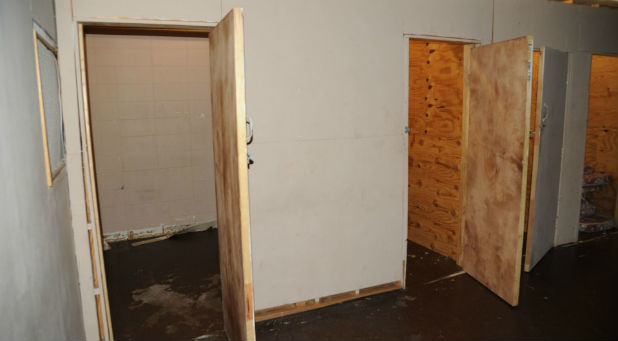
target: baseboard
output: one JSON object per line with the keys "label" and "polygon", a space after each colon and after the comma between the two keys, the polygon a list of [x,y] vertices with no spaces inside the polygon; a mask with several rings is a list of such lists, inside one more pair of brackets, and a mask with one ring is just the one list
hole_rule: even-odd
{"label": "baseboard", "polygon": [[210,228],[217,228],[217,221],[205,222],[177,225],[161,225],[154,227],[107,233],[102,234],[105,242],[115,242],[139,239],[157,237],[172,233],[177,233],[181,231],[183,233],[204,231]]}
{"label": "baseboard", "polygon": [[392,291],[402,289],[402,283],[398,281],[393,282],[338,294],[326,296],[314,299],[258,310],[255,311],[255,321],[257,322],[316,309],[364,297]]}

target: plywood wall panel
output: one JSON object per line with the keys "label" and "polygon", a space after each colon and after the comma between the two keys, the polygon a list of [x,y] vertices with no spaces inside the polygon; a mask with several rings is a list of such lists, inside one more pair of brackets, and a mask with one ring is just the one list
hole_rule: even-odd
{"label": "plywood wall panel", "polygon": [[462,114],[463,94],[463,45],[455,43],[415,40],[410,40],[409,83],[409,125],[411,130],[409,137],[409,177],[408,238],[413,241],[449,257],[456,259],[460,251],[459,240],[460,186]]}
{"label": "plywood wall panel", "polygon": [[594,167],[596,171],[610,174],[612,181],[611,185],[605,188],[601,192],[593,194],[593,198],[601,214],[609,216],[614,216],[618,177],[618,57],[593,55],[591,64],[588,123],[586,141],[585,165]]}

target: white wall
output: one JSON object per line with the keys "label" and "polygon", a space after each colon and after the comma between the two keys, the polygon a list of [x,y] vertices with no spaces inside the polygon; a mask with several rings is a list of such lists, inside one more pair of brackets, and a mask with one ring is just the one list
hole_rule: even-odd
{"label": "white wall", "polygon": [[[433,1],[277,1],[237,1],[233,0],[188,2],[183,7],[170,0],[158,0],[152,7],[147,0],[134,1],[128,6],[119,0],[96,3],[92,0],[73,0],[74,12],[77,19],[95,21],[190,23],[206,25],[217,20],[232,7],[244,7],[247,113],[255,122],[255,141],[248,149],[256,161],[249,173],[255,301],[256,309],[322,296],[401,279],[405,250],[407,149],[403,129],[407,122],[407,41],[404,34],[445,36],[478,40],[485,43],[528,34],[538,36],[537,41],[572,52],[581,49],[615,51],[616,30],[607,33],[608,37],[591,44],[592,35],[614,26],[617,11],[603,9],[583,9],[579,6],[556,4],[548,11],[544,0],[527,1],[521,6],[517,0]],[[578,25],[577,39],[563,36],[572,30],[566,27],[559,35],[554,27],[564,23],[558,16],[565,16],[568,25]],[[61,23],[64,38],[71,47],[74,21],[68,16]],[[552,20],[535,15],[539,10]],[[122,19],[128,15],[143,19]],[[528,22],[531,15],[535,23]]]}
{"label": "white wall", "polygon": [[52,1],[32,1],[11,0],[0,2],[0,106],[0,189],[0,213],[2,236],[0,243],[0,340],[46,340],[83,339],[84,334],[69,205],[67,174],[65,170],[55,179],[53,188],[47,188],[45,174],[32,33],[34,18],[50,35],[55,36],[55,25]]}
{"label": "white wall", "polygon": [[209,59],[208,38],[186,37],[141,36],[90,34],[86,36],[91,119],[93,131],[93,141],[102,229],[107,236],[115,232],[163,226],[177,226],[217,221],[214,178],[213,141],[211,118]]}

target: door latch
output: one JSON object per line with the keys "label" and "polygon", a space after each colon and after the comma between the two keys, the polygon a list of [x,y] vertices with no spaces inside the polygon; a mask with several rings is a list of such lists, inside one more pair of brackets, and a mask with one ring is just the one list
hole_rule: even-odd
{"label": "door latch", "polygon": [[250,168],[250,167],[253,163],[254,165],[254,160],[253,160],[251,155],[248,152],[247,155],[247,166],[249,170]]}

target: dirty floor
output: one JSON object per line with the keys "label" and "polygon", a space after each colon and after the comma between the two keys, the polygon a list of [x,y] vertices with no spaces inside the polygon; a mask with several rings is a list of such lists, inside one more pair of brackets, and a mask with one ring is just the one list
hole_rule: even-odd
{"label": "dirty floor", "polygon": [[104,252],[108,284],[108,291],[115,340],[188,340],[204,335],[224,339],[220,287],[217,233],[215,229],[207,231],[181,234],[166,240],[134,247],[128,242],[111,243],[112,249]]}
{"label": "dirty floor", "polygon": [[[616,339],[618,314],[618,234],[614,231],[572,245],[555,248],[529,273],[522,273],[519,307],[511,307],[466,274],[435,281],[448,275],[459,273],[461,269],[451,260],[413,243],[408,243],[408,268],[407,289],[352,301],[321,309],[257,323],[256,330],[258,340],[373,340],[482,339]],[[223,339],[220,306],[214,307],[220,301],[217,272],[216,231],[180,235],[166,241],[134,248],[117,244],[106,255],[113,323],[117,339],[158,340],[199,338],[210,340]]]}

